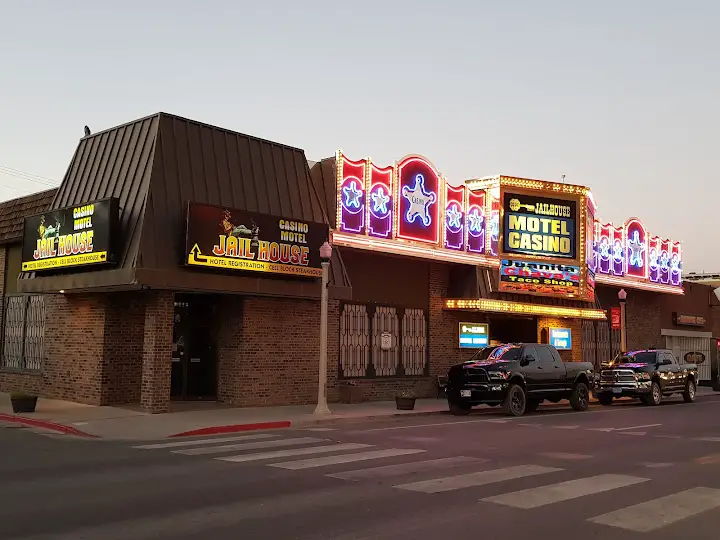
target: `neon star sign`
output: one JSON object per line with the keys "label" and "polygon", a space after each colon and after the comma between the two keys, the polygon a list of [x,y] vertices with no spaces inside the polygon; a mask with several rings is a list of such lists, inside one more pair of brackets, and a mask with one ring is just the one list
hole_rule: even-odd
{"label": "neon star sign", "polygon": [[342,188],[345,199],[344,206],[349,209],[359,209],[361,205],[360,202],[360,196],[362,195],[362,191],[357,187],[360,183],[358,179],[354,179],[350,181],[348,186]]}
{"label": "neon star sign", "polygon": [[447,223],[440,214],[439,202],[440,198],[440,188],[445,189],[445,182],[429,161],[419,156],[408,156],[396,165],[397,186],[395,191],[397,199],[396,230],[397,238],[414,241],[438,244],[441,232]]}
{"label": "neon star sign", "polygon": [[429,206],[437,201],[437,197],[434,193],[425,191],[425,177],[421,174],[415,175],[415,186],[411,189],[407,186],[403,186],[402,193],[409,203],[409,207],[405,215],[406,222],[413,223],[418,217],[425,227],[430,226],[433,220],[429,212]]}
{"label": "neon star sign", "polygon": [[385,217],[388,213],[388,204],[390,200],[390,196],[386,192],[384,187],[380,185],[371,193],[370,197],[372,201],[372,212],[379,218]]}

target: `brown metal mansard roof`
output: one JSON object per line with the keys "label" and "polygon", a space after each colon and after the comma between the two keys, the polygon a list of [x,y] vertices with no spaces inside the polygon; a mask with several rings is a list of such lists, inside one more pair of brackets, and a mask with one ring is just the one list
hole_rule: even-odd
{"label": "brown metal mansard roof", "polygon": [[[313,298],[320,295],[318,281],[277,279],[244,275],[231,275],[189,270],[183,266],[186,202],[192,201],[328,224],[328,210],[316,191],[303,150],[164,113],[159,113],[81,139],[62,183],[49,208],[56,209],[110,197],[119,198],[120,214],[118,264],[114,269],[75,272],[49,276],[24,274],[19,281],[19,290],[27,292],[124,290],[143,287],[212,292],[229,292]],[[339,250],[335,249],[331,262],[330,294],[337,297],[349,297],[350,287]]]}

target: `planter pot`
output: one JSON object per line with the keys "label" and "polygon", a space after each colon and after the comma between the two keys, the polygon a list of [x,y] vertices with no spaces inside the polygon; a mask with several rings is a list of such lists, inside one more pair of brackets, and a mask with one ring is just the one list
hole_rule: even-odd
{"label": "planter pot", "polygon": [[12,408],[14,413],[34,413],[36,408],[38,397],[17,397],[15,398],[11,398],[11,402]]}
{"label": "planter pot", "polygon": [[414,410],[416,398],[410,397],[395,397],[396,405],[398,410]]}

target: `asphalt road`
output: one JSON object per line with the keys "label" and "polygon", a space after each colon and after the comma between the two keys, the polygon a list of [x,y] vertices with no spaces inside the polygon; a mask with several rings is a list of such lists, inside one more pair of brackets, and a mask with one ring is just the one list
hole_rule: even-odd
{"label": "asphalt road", "polygon": [[397,540],[558,538],[571,533],[594,539],[716,539],[720,533],[720,394],[687,405],[674,400],[656,408],[621,404],[575,413],[567,409],[546,410],[514,420],[493,412],[466,417],[432,416],[322,428],[251,433],[199,439],[130,443],[82,440],[63,436],[47,436],[23,429],[0,429],[0,539],[38,538],[60,540],[206,539],[319,540]]}

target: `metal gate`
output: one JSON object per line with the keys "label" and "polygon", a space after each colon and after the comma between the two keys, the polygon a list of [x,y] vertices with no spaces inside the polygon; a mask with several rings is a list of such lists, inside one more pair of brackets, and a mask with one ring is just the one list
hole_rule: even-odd
{"label": "metal gate", "polygon": [[717,346],[715,338],[706,337],[666,336],[665,337],[666,348],[672,350],[673,353],[680,362],[698,363],[698,375],[699,381],[712,381],[712,347]]}
{"label": "metal gate", "polygon": [[602,363],[610,360],[620,353],[621,345],[621,340],[620,331],[611,329],[608,321],[600,321],[582,320],[582,339],[583,361],[589,362],[593,364],[596,370],[600,369]]}
{"label": "metal gate", "polygon": [[7,296],[4,301],[2,367],[27,371],[41,371],[44,351],[45,309],[44,295],[18,295],[16,296]]}
{"label": "metal gate", "polygon": [[[383,378],[409,376],[422,376],[428,374],[427,316],[425,310],[386,306],[355,304],[345,304],[341,306],[339,346],[339,377],[344,378]],[[390,340],[387,348],[382,347],[383,337]]]}

